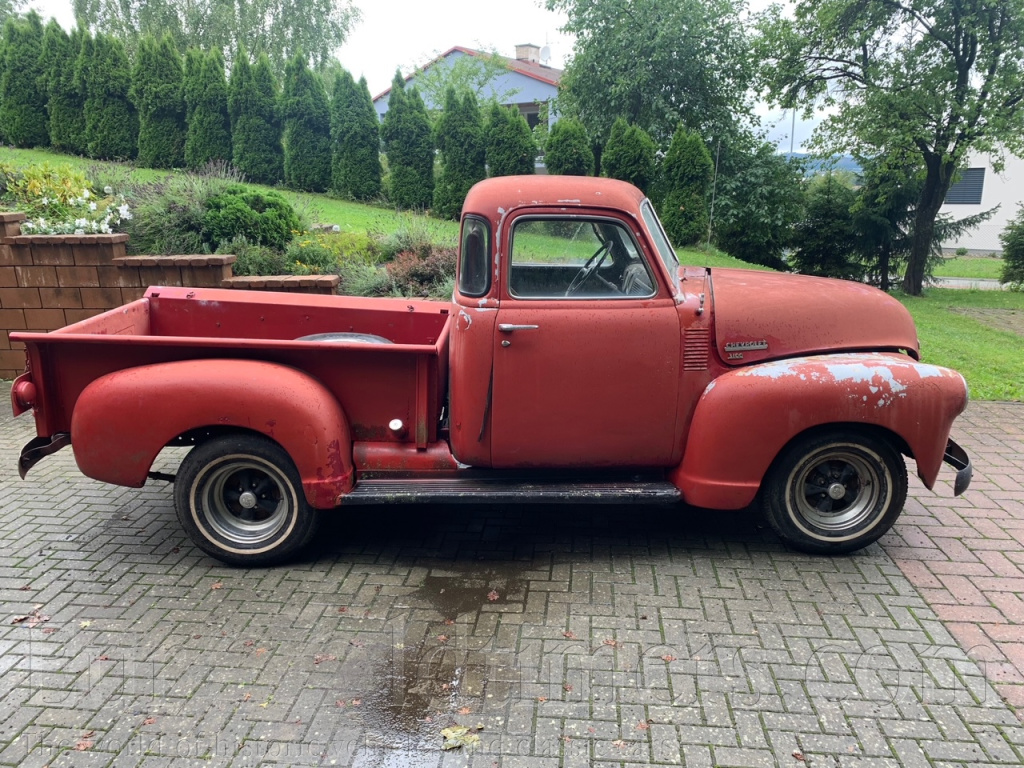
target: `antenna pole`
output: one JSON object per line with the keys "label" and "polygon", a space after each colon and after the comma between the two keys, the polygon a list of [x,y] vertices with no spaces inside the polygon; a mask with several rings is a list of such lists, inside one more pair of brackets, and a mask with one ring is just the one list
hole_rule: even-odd
{"label": "antenna pole", "polygon": [[714,170],[712,195],[709,214],[709,220],[707,238],[707,248],[711,247],[710,246],[716,193],[718,168],[719,167],[720,147],[721,142],[719,138],[716,148],[715,170]]}

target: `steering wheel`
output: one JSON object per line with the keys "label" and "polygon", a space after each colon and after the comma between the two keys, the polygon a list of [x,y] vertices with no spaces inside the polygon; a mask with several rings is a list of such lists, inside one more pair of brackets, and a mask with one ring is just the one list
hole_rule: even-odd
{"label": "steering wheel", "polygon": [[599,269],[610,252],[611,248],[611,240],[604,242],[600,247],[587,261],[579,271],[573,278],[565,292],[564,296],[570,296],[578,292],[583,286]]}

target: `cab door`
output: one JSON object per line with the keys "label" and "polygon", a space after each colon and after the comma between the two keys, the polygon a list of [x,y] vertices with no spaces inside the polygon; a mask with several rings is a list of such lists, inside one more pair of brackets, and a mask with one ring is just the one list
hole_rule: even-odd
{"label": "cab door", "polygon": [[655,467],[668,465],[674,448],[680,349],[680,323],[676,306],[658,272],[647,262],[636,232],[627,222],[608,215],[570,215],[554,213],[522,215],[512,221],[505,251],[508,255],[494,333],[491,463],[496,467]]}

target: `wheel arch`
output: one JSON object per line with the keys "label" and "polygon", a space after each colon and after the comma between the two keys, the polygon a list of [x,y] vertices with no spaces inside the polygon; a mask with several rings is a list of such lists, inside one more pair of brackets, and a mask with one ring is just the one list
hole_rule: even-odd
{"label": "wheel arch", "polygon": [[185,445],[236,432],[260,434],[280,445],[296,465],[307,501],[313,508],[331,508],[352,486],[354,473],[351,455],[352,440],[346,415],[332,393],[321,383],[302,371],[283,365],[251,360],[192,360],[142,366],[107,374],[88,384],[79,397],[72,415],[72,445],[78,466],[85,475],[104,482],[133,487],[143,486],[156,455],[166,445]]}

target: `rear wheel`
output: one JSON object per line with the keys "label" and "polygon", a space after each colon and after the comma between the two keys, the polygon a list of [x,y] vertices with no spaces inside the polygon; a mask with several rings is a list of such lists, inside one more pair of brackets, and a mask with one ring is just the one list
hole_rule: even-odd
{"label": "rear wheel", "polygon": [[311,540],[316,528],[317,514],[306,501],[297,470],[287,453],[277,444],[266,438],[250,435],[235,435],[212,440],[197,446],[184,459],[177,474],[174,491],[175,509],[180,522],[195,544],[206,553],[230,565],[259,566],[280,562],[294,555]]}
{"label": "rear wheel", "polygon": [[902,456],[887,442],[872,435],[846,430],[814,434],[798,440],[783,451],[772,466],[763,488],[763,511],[768,522],[783,540],[798,550],[815,554],[843,554],[858,550],[877,540],[891,527],[903,509],[907,493],[907,472]]}

